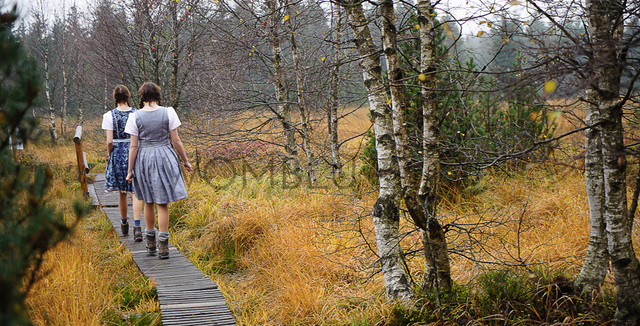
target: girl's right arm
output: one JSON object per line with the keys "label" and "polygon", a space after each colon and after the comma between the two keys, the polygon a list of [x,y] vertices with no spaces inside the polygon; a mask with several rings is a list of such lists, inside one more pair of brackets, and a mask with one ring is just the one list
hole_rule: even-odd
{"label": "girl's right arm", "polygon": [[130,184],[132,182],[133,174],[133,166],[134,166],[137,155],[138,149],[138,136],[132,135],[130,135],[130,145],[129,154],[128,169],[128,173],[126,179]]}

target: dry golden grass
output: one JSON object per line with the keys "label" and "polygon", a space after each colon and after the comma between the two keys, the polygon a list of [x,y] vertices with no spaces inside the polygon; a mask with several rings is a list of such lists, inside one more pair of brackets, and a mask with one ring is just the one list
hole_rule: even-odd
{"label": "dry golden grass", "polygon": [[[59,244],[45,255],[41,273],[41,280],[34,285],[27,298],[31,320],[37,325],[89,325],[122,324],[120,316],[142,314],[137,320],[143,320],[142,324],[159,324],[158,304],[155,298],[155,288],[153,282],[144,278],[140,275],[127,250],[121,246],[110,223],[101,211],[93,211],[90,215],[82,220],[69,239]],[[47,196],[51,202],[63,213],[66,221],[71,224],[75,219],[73,211],[73,201],[79,198],[79,183],[76,176],[76,159],[73,145],[63,140],[59,146],[43,145],[32,145],[26,148],[22,156],[23,160],[50,164],[54,173],[54,180]],[[127,307],[123,306],[131,297],[136,298]]]}
{"label": "dry golden grass", "polygon": [[[187,226],[174,234],[174,240],[190,253],[190,257],[198,266],[215,279],[225,293],[239,323],[247,325],[335,324],[343,321],[351,310],[379,310],[381,301],[379,284],[363,282],[367,274],[359,271],[359,259],[371,259],[371,255],[359,244],[357,230],[346,221],[354,217],[344,196],[310,192],[306,189],[279,191],[254,182],[249,187],[263,187],[262,192],[238,186],[223,192],[213,192],[208,184],[196,181],[191,184],[189,198],[177,205],[176,209],[183,213],[178,219]],[[240,274],[214,274],[214,271],[225,272],[224,267],[240,269]],[[362,301],[378,303],[370,306],[361,305]]]}
{"label": "dry golden grass", "polygon": [[[217,188],[195,178],[189,188],[189,198],[174,206],[174,239],[196,264],[219,284],[225,295],[240,325],[331,325],[338,324],[371,325],[383,322],[393,308],[384,298],[381,275],[375,273],[375,243],[372,224],[368,215],[377,194],[365,186],[357,187],[357,192],[342,192],[335,189],[281,189],[265,180],[250,179],[245,186],[237,179],[227,187],[219,188],[229,180],[217,183]],[[507,176],[498,172],[483,178],[477,186],[483,189],[476,198],[461,197],[453,203],[444,202],[440,212],[443,223],[474,223],[491,221],[495,223],[476,232],[473,247],[460,247],[470,242],[469,234],[449,232],[450,248],[476,260],[471,260],[460,255],[451,255],[453,276],[458,283],[467,284],[487,269],[525,263],[534,268],[563,274],[570,278],[580,269],[589,238],[589,223],[582,171],[573,167],[583,135],[575,134],[551,157],[565,165],[528,166],[526,172]],[[364,108],[341,129],[341,139],[365,130],[371,125]],[[409,266],[417,283],[421,279],[424,260],[418,254],[409,260]],[[420,248],[420,241],[415,233],[403,239],[403,247],[408,250]],[[569,130],[571,123],[559,120],[559,131]],[[406,217],[402,221],[402,230],[409,232],[412,228]],[[317,127],[318,142],[326,137]],[[357,184],[366,185],[361,179]]]}
{"label": "dry golden grass", "polygon": [[[382,320],[392,308],[384,299],[381,275],[371,273],[375,265],[375,242],[370,219],[366,216],[375,198],[375,193],[358,198],[318,191],[311,192],[306,189],[278,190],[259,182],[250,183],[244,188],[238,183],[225,190],[214,190],[205,182],[193,181],[190,187],[190,197],[175,206],[177,223],[187,226],[175,228],[174,238],[196,264],[220,285],[240,325],[328,325],[350,323],[374,324]],[[480,196],[461,205],[442,208],[443,222],[472,223],[482,220],[495,220],[504,224],[483,229],[473,250],[464,253],[484,262],[517,264],[519,259],[535,268],[541,268],[571,276],[579,270],[588,241],[589,229],[583,178],[579,171],[569,170],[562,171],[553,166],[527,171],[533,178],[519,176],[507,178],[503,175],[488,176],[482,183],[487,188]],[[452,271],[457,283],[467,284],[480,273],[497,265],[479,263],[452,254]],[[416,280],[420,279],[424,261],[419,255],[408,262]],[[419,238],[409,235],[403,242],[403,248],[419,248]],[[452,248],[468,239],[458,237],[450,244]],[[410,224],[403,219],[403,230],[410,231]],[[521,233],[516,232],[518,225],[523,229]]]}
{"label": "dry golden grass", "polygon": [[[190,259],[219,285],[240,325],[372,325],[382,323],[393,308],[385,299],[381,274],[375,272],[375,244],[372,222],[368,215],[377,195],[365,180],[356,179],[356,187],[347,189],[298,187],[284,190],[277,177],[275,186],[265,177],[258,180],[250,176],[244,186],[241,178],[217,180],[212,184],[202,181],[193,172],[187,175],[189,198],[170,205],[172,240]],[[475,223],[483,221],[499,221],[474,233],[475,241],[470,248],[462,246],[470,242],[469,234],[452,232],[448,234],[451,248],[472,257],[477,261],[451,254],[453,276],[458,283],[466,284],[487,269],[500,266],[487,263],[507,262],[513,264],[523,262],[572,277],[579,270],[588,243],[589,224],[582,171],[571,167],[579,154],[582,134],[575,134],[551,156],[557,162],[569,163],[562,166],[556,165],[528,166],[526,172],[508,176],[499,173],[491,174],[482,179],[476,187],[481,190],[476,197],[460,196],[455,201],[443,202],[440,212],[443,223]],[[342,139],[356,135],[371,127],[366,108],[345,119],[340,131]],[[87,144],[89,159],[103,168],[104,157],[101,131],[93,130]],[[424,262],[419,253],[409,259],[409,267],[417,283],[420,279]],[[420,248],[420,242],[414,232],[403,240],[403,247],[408,250]],[[354,155],[361,145],[362,137],[345,145],[344,152]],[[326,139],[325,128],[319,124],[315,129],[317,142],[322,143]],[[401,221],[404,232],[412,229],[405,216]],[[570,129],[569,122],[559,121],[559,131]],[[185,143],[192,144],[197,140],[185,138]],[[42,154],[46,157],[57,155],[53,152]],[[187,150],[193,157],[193,150],[187,146]],[[635,241],[640,241],[636,231]]]}

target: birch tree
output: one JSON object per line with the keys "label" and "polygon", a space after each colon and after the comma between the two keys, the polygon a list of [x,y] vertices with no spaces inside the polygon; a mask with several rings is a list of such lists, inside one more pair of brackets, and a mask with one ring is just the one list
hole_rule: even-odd
{"label": "birch tree", "polygon": [[[425,256],[425,276],[423,287],[441,288],[447,292],[451,287],[450,266],[444,232],[436,217],[440,168],[439,145],[438,146],[439,126],[435,94],[436,84],[436,70],[434,10],[429,0],[418,1],[417,5],[420,28],[421,72],[418,78],[422,81],[421,94],[422,100],[423,142],[422,146],[423,158],[422,174],[419,178],[414,172],[406,121],[406,113],[409,106],[402,84],[403,75],[398,54],[393,0],[385,0],[380,3],[383,31],[383,46],[386,60],[390,86],[394,134],[402,188],[402,195],[410,215],[414,222],[421,230]],[[417,179],[421,179],[419,186]]]}
{"label": "birch tree", "polygon": [[[603,190],[604,198],[596,196],[590,199],[597,200],[596,209],[601,200],[604,208],[603,212],[606,229],[608,249],[617,286],[617,308],[615,318],[615,325],[640,325],[640,265],[634,251],[632,237],[632,228],[633,220],[629,219],[626,192],[626,164],[622,117],[625,98],[620,98],[620,84],[622,69],[626,60],[625,46],[622,42],[625,21],[624,12],[627,2],[620,0],[596,0],[585,2],[592,43],[592,82],[588,85],[589,93],[593,95],[592,102],[599,111],[595,117],[599,123],[601,142],[592,144],[601,149]],[[597,184],[601,181],[598,175],[586,182]]]}
{"label": "birch tree", "polygon": [[305,100],[304,87],[304,79],[299,57],[295,31],[296,32],[292,22],[293,18],[292,5],[285,3],[287,13],[285,17],[290,36],[291,53],[293,62],[296,79],[297,101],[297,105],[299,113],[300,123],[300,131],[299,133],[302,139],[302,147],[307,159],[307,175],[310,186],[314,186],[317,181],[317,178],[315,170],[315,156],[313,148],[311,146],[311,127],[309,117],[309,109]]}
{"label": "birch tree", "polygon": [[[609,257],[607,247],[606,225],[604,218],[604,198],[605,200],[602,148],[600,128],[590,128],[585,131],[585,184],[589,208],[590,224],[590,237],[587,252],[583,266],[575,281],[577,287],[589,295],[600,288],[604,281],[609,265]],[[595,89],[587,89],[585,120],[586,125],[596,125],[600,119],[599,109],[596,104],[598,96]]]}
{"label": "birch tree", "polygon": [[341,59],[342,25],[343,20],[341,7],[336,5],[332,1],[331,6],[331,22],[334,35],[333,44],[333,66],[331,70],[330,85],[330,92],[327,113],[327,126],[333,179],[338,180],[342,171],[342,165],[340,157],[340,146],[338,134],[338,104],[339,98],[338,94]]}
{"label": "birch tree", "polygon": [[297,147],[295,135],[295,130],[291,118],[291,110],[287,98],[285,83],[285,75],[282,66],[282,53],[279,26],[280,26],[280,20],[283,19],[277,0],[267,0],[266,3],[270,17],[269,35],[271,43],[272,54],[271,61],[273,69],[273,83],[275,91],[276,108],[276,113],[284,131],[285,144],[284,145],[287,158],[287,163],[291,172],[296,176],[300,176],[301,168],[298,157]]}
{"label": "birch tree", "polygon": [[57,144],[58,136],[56,125],[56,115],[51,86],[52,77],[50,73],[51,60],[50,43],[51,42],[49,32],[48,20],[46,16],[45,2],[41,0],[38,4],[39,5],[39,9],[34,10],[33,15],[35,19],[34,25],[36,37],[42,42],[37,48],[38,54],[43,63],[44,69],[44,78],[45,94],[48,105],[48,110],[50,123],[49,128],[50,136],[52,143]]}
{"label": "birch tree", "polygon": [[[583,13],[588,38],[575,35],[552,15],[553,10],[545,10],[540,4],[552,5],[546,2],[528,0],[530,4],[552,22],[573,44],[574,51],[560,51],[569,53],[567,70],[583,79],[585,96],[585,178],[590,218],[590,237],[584,264],[575,282],[577,287],[590,294],[598,290],[603,283],[610,263],[617,285],[617,306],[614,325],[636,325],[640,323],[640,270],[640,265],[634,251],[632,236],[633,219],[640,192],[640,181],[636,186],[629,209],[627,205],[627,157],[631,149],[625,146],[623,115],[625,105],[633,100],[634,84],[640,76],[636,63],[638,59],[633,53],[640,39],[637,24],[631,24],[638,21],[640,4],[635,1],[609,0],[591,0],[584,2],[584,7],[574,8],[572,12]],[[625,91],[621,84],[623,73],[627,73],[629,77]],[[629,26],[630,31],[625,31],[625,26]]]}
{"label": "birch tree", "polygon": [[354,42],[360,56],[360,63],[369,102],[370,112],[373,119],[378,165],[379,192],[377,200],[373,207],[372,212],[376,241],[386,292],[388,299],[410,300],[413,296],[413,290],[410,284],[400,242],[399,229],[399,207],[400,179],[392,119],[390,109],[386,104],[387,98],[382,78],[379,52],[373,41],[360,0],[342,0],[338,2],[344,7],[350,27],[354,34]]}
{"label": "birch tree", "polygon": [[61,113],[61,131],[64,136],[67,130],[67,112],[68,108],[69,86],[67,75],[67,69],[68,71],[67,62],[68,51],[67,41],[67,19],[66,6],[63,2],[62,13],[62,21],[60,22],[61,48],[61,70],[63,81],[63,93]]}

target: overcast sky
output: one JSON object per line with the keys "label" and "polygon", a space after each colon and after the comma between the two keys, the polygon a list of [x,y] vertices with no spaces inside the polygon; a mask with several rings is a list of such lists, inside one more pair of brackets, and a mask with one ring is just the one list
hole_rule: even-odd
{"label": "overcast sky", "polygon": [[[496,9],[507,6],[512,13],[524,12],[525,7],[514,3],[525,3],[525,0],[518,1],[508,0],[440,0],[437,9],[444,10],[450,9],[453,16],[459,20],[464,20],[469,17],[476,17],[482,13],[486,13],[489,7]],[[89,4],[95,0],[0,0],[0,3],[4,3],[5,8],[18,4],[19,11],[22,17],[28,14],[29,10],[43,4],[51,17],[62,14],[63,9],[68,10],[75,4],[82,10],[86,10]],[[477,23],[485,18],[469,22],[463,24],[463,34],[475,34],[479,30],[486,29],[486,26],[481,26]]]}

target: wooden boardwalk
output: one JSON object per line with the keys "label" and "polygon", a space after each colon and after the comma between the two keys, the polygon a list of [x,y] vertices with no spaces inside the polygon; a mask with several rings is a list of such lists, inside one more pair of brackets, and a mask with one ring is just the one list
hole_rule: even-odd
{"label": "wooden boardwalk", "polygon": [[[146,240],[139,242],[133,242],[133,219],[132,210],[130,204],[128,210],[130,228],[128,236],[123,237],[120,230],[120,215],[118,205],[118,193],[104,191],[104,173],[96,174],[96,181],[89,188],[89,193],[95,206],[99,206],[110,220],[120,240],[131,253],[133,259],[142,273],[150,278],[154,279],[157,291],[162,317],[162,324],[166,326],[175,325],[236,325],[235,321],[222,294],[215,283],[206,276],[191,263],[173,246],[169,245],[170,259],[160,260],[157,255],[149,255],[145,249]],[[143,217],[141,223],[144,237],[145,222]]]}

